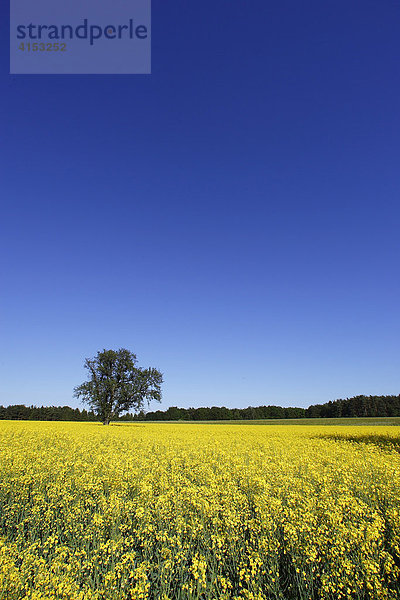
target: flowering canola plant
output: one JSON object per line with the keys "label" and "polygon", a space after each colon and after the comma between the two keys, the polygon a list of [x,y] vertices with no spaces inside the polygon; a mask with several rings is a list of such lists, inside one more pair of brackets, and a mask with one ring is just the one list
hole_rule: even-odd
{"label": "flowering canola plant", "polygon": [[[117,424],[107,427],[92,423],[0,422],[0,600],[59,600],[220,599],[277,600],[398,599],[400,595],[399,571],[400,561],[400,433],[396,427],[326,427],[320,426],[160,423]],[[381,436],[392,443],[379,444]]]}

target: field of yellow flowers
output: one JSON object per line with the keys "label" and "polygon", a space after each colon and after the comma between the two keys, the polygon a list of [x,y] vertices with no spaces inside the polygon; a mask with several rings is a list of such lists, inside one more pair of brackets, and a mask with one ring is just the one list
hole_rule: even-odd
{"label": "field of yellow flowers", "polygon": [[105,427],[92,423],[0,422],[0,600],[28,600],[230,599],[279,600],[398,599],[400,595],[399,570],[400,562],[400,429],[396,427],[339,427],[272,425],[135,423]]}

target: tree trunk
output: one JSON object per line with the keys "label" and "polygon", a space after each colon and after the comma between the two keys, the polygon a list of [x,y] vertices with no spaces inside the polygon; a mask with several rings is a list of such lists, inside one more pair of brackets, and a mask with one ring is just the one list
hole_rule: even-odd
{"label": "tree trunk", "polygon": [[103,420],[103,425],[108,425],[110,424],[110,420],[111,419],[107,418]]}

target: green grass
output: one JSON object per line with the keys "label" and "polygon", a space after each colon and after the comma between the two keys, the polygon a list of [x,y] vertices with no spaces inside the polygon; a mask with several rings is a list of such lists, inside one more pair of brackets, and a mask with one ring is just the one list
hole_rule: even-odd
{"label": "green grass", "polygon": [[145,421],[136,423],[179,423],[184,424],[188,423],[193,424],[205,424],[257,425],[294,425],[321,426],[321,425],[334,426],[400,426],[400,417],[362,417],[350,418],[314,418],[292,419],[274,419],[252,420],[231,420],[209,421]]}

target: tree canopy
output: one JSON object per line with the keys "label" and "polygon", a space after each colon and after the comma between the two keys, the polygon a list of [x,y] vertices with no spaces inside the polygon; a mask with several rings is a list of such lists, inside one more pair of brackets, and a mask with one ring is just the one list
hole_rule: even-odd
{"label": "tree canopy", "polygon": [[148,404],[152,400],[161,401],[161,394],[162,374],[155,368],[142,368],[137,366],[137,358],[135,354],[126,349],[104,350],[91,359],[86,359],[84,365],[89,372],[89,379],[74,389],[74,396],[80,399],[91,407],[103,424],[108,425],[112,419],[118,417],[121,413],[132,409],[136,411],[142,409],[146,400]]}

